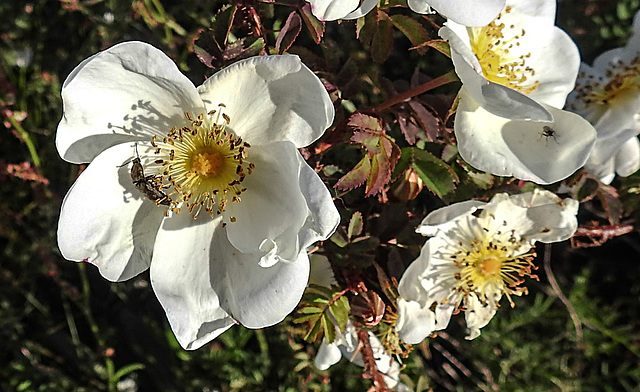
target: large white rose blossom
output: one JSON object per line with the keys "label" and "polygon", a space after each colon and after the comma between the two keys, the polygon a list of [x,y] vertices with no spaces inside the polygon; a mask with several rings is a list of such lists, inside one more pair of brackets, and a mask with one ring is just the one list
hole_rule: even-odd
{"label": "large white rose blossom", "polygon": [[64,110],[55,141],[62,158],[73,163],[90,162],[64,198],[59,221],[58,242],[63,257],[75,261],[86,261],[97,266],[101,274],[110,281],[124,281],[150,268],[151,285],[162,305],[179,343],[186,349],[197,349],[236,323],[254,329],[279,323],[298,304],[308,280],[309,264],[306,248],[332,234],[340,219],[327,188],[296,150],[318,139],[334,119],[333,105],[321,81],[295,56],[265,56],[242,60],[213,75],[197,89],[164,53],[142,42],[125,42],[90,57],[73,70],[62,87]]}
{"label": "large white rose blossom", "polygon": [[378,4],[379,0],[306,0],[310,3],[312,14],[321,20],[330,21],[341,19],[356,19],[366,15],[368,13]]}
{"label": "large white rose blossom", "polygon": [[459,310],[464,310],[469,340],[475,338],[495,314],[503,295],[507,296],[512,306],[511,296],[526,293],[526,287],[521,286],[527,276],[532,277],[535,241],[549,243],[567,240],[576,231],[578,202],[572,199],[561,199],[551,192],[540,190],[516,195],[498,194],[487,203],[473,200],[454,204],[434,211],[426,217],[416,231],[431,238],[427,240],[418,258],[410,264],[399,281],[398,318],[396,329],[400,338],[407,343],[416,344],[434,332],[446,328],[453,313]]}
{"label": "large white rose blossom", "polygon": [[450,20],[462,25],[472,27],[481,27],[487,25],[498,16],[505,6],[505,0],[407,0],[408,7],[415,12],[425,14],[437,12]]}
{"label": "large white rose blossom", "polygon": [[510,176],[542,184],[548,184],[564,179],[583,166],[595,142],[595,129],[579,115],[561,110],[569,93],[574,85],[580,62],[578,49],[569,36],[554,25],[556,0],[509,0],[500,16],[484,28],[468,28],[449,20],[438,33],[449,42],[455,69],[463,84],[454,124],[454,129],[462,158],[476,168],[499,176]]}
{"label": "large white rose blossom", "polygon": [[625,47],[613,49],[603,53],[595,59],[592,67],[582,62],[575,89],[568,97],[568,108],[581,115],[594,125],[597,132],[597,141],[584,168],[599,178],[604,183],[611,183],[616,173],[622,176],[631,175],[640,168],[640,142],[637,136],[640,131],[640,13],[636,13],[634,20],[632,36]]}

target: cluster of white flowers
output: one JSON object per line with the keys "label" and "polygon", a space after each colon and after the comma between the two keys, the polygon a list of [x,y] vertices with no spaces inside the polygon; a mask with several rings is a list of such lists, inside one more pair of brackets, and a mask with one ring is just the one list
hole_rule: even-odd
{"label": "cluster of white flowers", "polygon": [[[167,56],[146,43],[121,43],[82,62],[63,84],[64,115],[58,127],[56,143],[61,156],[70,163],[90,163],[64,198],[58,229],[58,243],[65,259],[93,263],[108,281],[124,281],[149,268],[152,286],[182,347],[195,350],[236,323],[255,329],[279,323],[298,303],[310,277],[307,250],[314,242],[330,237],[341,218],[324,183],[296,150],[317,140],[332,123],[335,109],[321,81],[294,55],[256,57],[237,62],[195,87]],[[583,166],[606,183],[617,173],[626,177],[640,168],[640,15],[634,20],[634,35],[626,46],[602,54],[591,67],[581,63],[577,47],[567,34],[555,26],[556,0],[408,0],[408,6],[418,13],[438,12],[448,19],[438,34],[450,44],[453,67],[462,82],[454,125],[460,157],[479,170],[545,185],[564,180]],[[516,195],[498,194],[488,202],[465,201],[429,213],[416,231],[430,237],[400,280],[396,330],[403,342],[414,344],[447,326],[453,313],[463,311],[472,340],[496,313],[501,297],[525,293],[524,278],[534,276],[535,241],[550,243],[570,239],[577,227],[578,202],[541,190]],[[378,4],[377,0],[308,0],[313,13],[321,20],[361,18]],[[333,344],[323,343],[316,361],[323,370],[345,355],[357,363],[355,327],[350,323]],[[381,369],[397,385],[398,363],[385,353],[381,342],[372,334],[372,346],[379,352]],[[569,94],[569,111],[563,109]]]}

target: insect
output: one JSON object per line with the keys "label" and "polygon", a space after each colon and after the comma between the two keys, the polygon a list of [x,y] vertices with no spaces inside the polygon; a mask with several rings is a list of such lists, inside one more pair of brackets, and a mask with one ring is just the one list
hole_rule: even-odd
{"label": "insect", "polygon": [[145,176],[143,167],[137,152],[137,144],[136,146],[136,158],[133,159],[130,173],[133,184],[136,188],[141,193],[150,200],[155,202],[158,205],[165,205],[169,206],[171,204],[171,200],[168,195],[161,190],[155,176],[151,175]]}
{"label": "insect", "polygon": [[556,131],[552,128],[548,126],[543,126],[542,130],[540,133],[540,138],[545,137],[545,143],[548,143],[548,139],[551,137],[557,143],[558,143],[556,137]]}

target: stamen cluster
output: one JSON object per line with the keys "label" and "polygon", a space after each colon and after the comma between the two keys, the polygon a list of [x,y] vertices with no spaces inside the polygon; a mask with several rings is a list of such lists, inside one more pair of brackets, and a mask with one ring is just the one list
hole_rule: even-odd
{"label": "stamen cluster", "polygon": [[471,48],[479,61],[485,77],[489,80],[511,88],[526,94],[530,93],[538,88],[539,82],[530,80],[535,74],[535,70],[525,64],[527,59],[531,57],[531,53],[516,55],[512,50],[520,46],[519,40],[526,34],[524,28],[517,32],[514,25],[507,26],[500,22],[500,18],[511,11],[511,7],[507,7],[502,14],[488,25],[481,28],[469,28],[469,35]]}
{"label": "stamen cluster", "polygon": [[575,90],[576,94],[575,99],[581,102],[586,106],[595,105],[607,105],[629,93],[637,93],[640,82],[640,52],[634,57],[627,61],[618,58],[616,62],[611,62],[608,68],[604,71],[604,75],[596,76],[592,74],[586,75],[583,71],[578,74]]}
{"label": "stamen cluster", "polygon": [[511,294],[520,295],[528,293],[526,287],[520,287],[526,276],[537,278],[532,272],[535,267],[532,262],[535,254],[527,242],[517,235],[513,229],[504,231],[500,228],[508,226],[506,220],[497,225],[493,216],[487,216],[486,219],[473,219],[462,225],[455,226],[447,236],[456,240],[448,242],[446,246],[436,252],[437,257],[446,263],[439,265],[441,274],[453,275],[454,281],[450,285],[453,294],[448,297],[459,303],[464,298],[473,295],[485,306],[490,299],[500,298],[503,293],[508,297],[512,307]]}
{"label": "stamen cluster", "polygon": [[[247,149],[251,146],[226,129],[231,119],[221,111],[224,105],[220,104],[219,111],[213,110],[206,114],[199,114],[196,119],[188,112],[184,112],[189,125],[181,127],[173,127],[161,141],[154,135],[152,143],[159,158],[154,161],[158,180],[167,194],[172,199],[170,209],[179,214],[184,206],[196,219],[203,208],[212,218],[227,211],[230,202],[240,203],[241,194],[247,190],[242,184],[246,177],[251,174],[256,165],[247,161]],[[230,216],[229,221],[234,222],[236,217]]]}

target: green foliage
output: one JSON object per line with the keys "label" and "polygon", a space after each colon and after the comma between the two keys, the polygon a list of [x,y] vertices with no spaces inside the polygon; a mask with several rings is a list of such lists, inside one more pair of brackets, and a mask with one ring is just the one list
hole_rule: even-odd
{"label": "green foliage", "polygon": [[348,319],[350,307],[348,300],[336,285],[329,288],[311,284],[307,289],[301,301],[297,312],[298,316],[294,320],[295,323],[308,323],[308,332],[305,334],[304,339],[311,342],[317,341],[324,337],[328,343],[332,343],[335,339],[337,331],[344,331]]}

